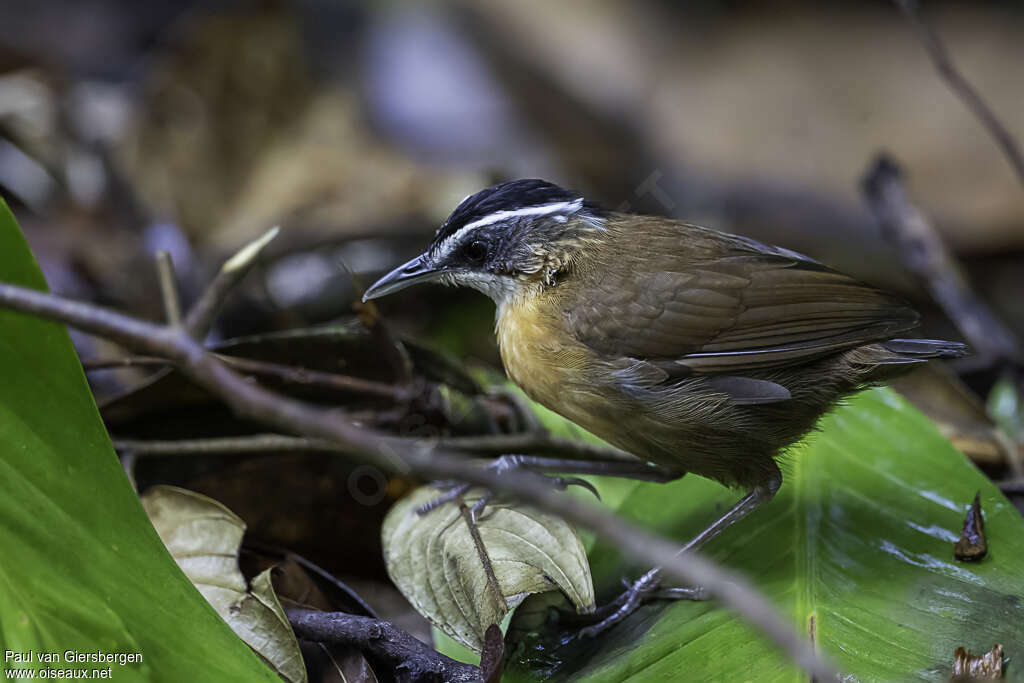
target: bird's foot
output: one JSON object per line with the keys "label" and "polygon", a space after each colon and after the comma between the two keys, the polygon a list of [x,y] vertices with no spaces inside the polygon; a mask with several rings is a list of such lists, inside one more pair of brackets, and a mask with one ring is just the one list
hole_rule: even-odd
{"label": "bird's foot", "polygon": [[578,634],[583,637],[595,637],[606,631],[629,616],[644,604],[653,600],[683,600],[700,601],[709,599],[706,591],[700,587],[674,588],[661,586],[660,569],[655,568],[649,571],[631,584],[627,584],[627,589],[614,600],[588,616],[599,621],[581,629]]}
{"label": "bird's foot", "polygon": [[[579,477],[552,476],[539,473],[530,469],[531,460],[528,456],[512,455],[500,456],[485,467],[498,476],[513,470],[528,472],[537,477],[540,482],[560,490],[564,490],[573,485],[580,486],[590,491],[600,500],[600,496],[596,488],[588,481]],[[434,484],[443,491],[439,496],[419,507],[416,512],[422,516],[447,503],[460,500],[474,486],[461,482],[449,481]],[[480,498],[475,501],[470,511],[474,522],[494,496],[491,491],[484,491]]]}

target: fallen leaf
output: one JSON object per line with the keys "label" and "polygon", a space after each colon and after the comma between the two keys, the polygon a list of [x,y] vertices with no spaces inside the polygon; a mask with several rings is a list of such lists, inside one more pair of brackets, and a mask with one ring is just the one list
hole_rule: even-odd
{"label": "fallen leaf", "polygon": [[[457,504],[448,503],[421,516],[416,510],[442,493],[434,487],[425,487],[418,489],[394,506],[384,521],[382,535],[386,566],[394,583],[416,609],[447,635],[478,653],[483,650],[487,628],[502,622],[503,618],[530,594],[561,590],[581,612],[594,609],[593,585],[586,553],[575,529],[559,518],[526,506],[514,505],[498,500],[490,502],[477,521],[479,536],[493,572],[493,580],[481,557],[465,517]],[[465,504],[470,507],[482,495],[478,489],[464,495]],[[494,596],[494,581],[501,596]]]}
{"label": "fallen leaf", "polygon": [[142,503],[154,527],[174,559],[199,591],[242,640],[288,683],[307,683],[306,671],[297,640],[273,590],[270,568],[255,576],[250,589],[238,567],[238,554],[246,524],[226,507],[211,498],[183,489],[167,486],[153,486],[142,497]]}

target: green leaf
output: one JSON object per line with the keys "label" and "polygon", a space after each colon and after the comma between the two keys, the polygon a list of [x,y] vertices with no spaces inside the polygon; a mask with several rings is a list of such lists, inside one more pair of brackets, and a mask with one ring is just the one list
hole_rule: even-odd
{"label": "green leaf", "polygon": [[[501,622],[528,595],[561,589],[579,610],[592,610],[595,597],[584,549],[573,527],[561,519],[527,506],[513,505],[497,500],[491,501],[476,522],[477,529],[493,573],[492,580],[457,504],[445,504],[421,516],[416,510],[443,492],[433,487],[421,487],[394,506],[384,521],[382,533],[385,560],[390,578],[412,605],[439,629],[474,652],[481,652],[487,627]],[[471,491],[463,497],[469,508],[480,496],[480,491]]]}
{"label": "green leaf", "polygon": [[[238,639],[178,569],[147,519],[113,451],[65,327],[22,315],[0,310],[0,498],[0,650],[48,652],[141,653],[141,663],[112,666],[113,681],[278,681],[275,675]],[[7,206],[0,199],[0,281],[41,289],[47,287]],[[61,662],[56,668],[104,668],[108,665]],[[16,664],[8,660],[2,668],[41,668],[41,664]]]}
{"label": "green leaf", "polygon": [[[981,653],[1002,642],[1010,665],[1008,680],[1021,680],[1024,657],[1024,520],[993,484],[943,438],[929,420],[887,388],[860,393],[822,421],[820,429],[783,459],[784,483],[776,499],[713,541],[705,550],[714,560],[745,574],[843,671],[859,680],[948,680],[955,650],[959,645]],[[567,640],[565,634],[539,633],[540,643],[520,643],[519,660],[507,667],[505,680],[639,681],[656,680],[805,680],[804,676],[738,616],[713,603],[652,603],[593,641]],[[695,476],[665,485],[640,483],[616,506],[622,515],[683,543],[741,495]],[[967,506],[980,489],[990,552],[979,564],[964,564],[953,560],[953,544],[960,532]],[[635,578],[643,568],[625,566],[615,549],[600,543],[589,553],[598,594],[607,599],[621,590],[621,577]]]}
{"label": "green leaf", "polygon": [[288,683],[306,683],[306,669],[297,640],[285,613],[276,596],[271,581],[271,568],[253,578],[250,590],[239,567],[238,556],[246,526],[242,519],[216,500],[176,486],[152,486],[141,498],[143,506],[171,555],[203,596],[240,637]]}

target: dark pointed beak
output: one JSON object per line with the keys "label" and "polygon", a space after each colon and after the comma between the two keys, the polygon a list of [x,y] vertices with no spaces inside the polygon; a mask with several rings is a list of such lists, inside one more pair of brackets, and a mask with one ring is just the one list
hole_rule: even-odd
{"label": "dark pointed beak", "polygon": [[434,267],[427,255],[420,255],[382,277],[365,291],[363,298],[364,302],[387,295],[418,283],[434,280],[440,275],[440,270]]}

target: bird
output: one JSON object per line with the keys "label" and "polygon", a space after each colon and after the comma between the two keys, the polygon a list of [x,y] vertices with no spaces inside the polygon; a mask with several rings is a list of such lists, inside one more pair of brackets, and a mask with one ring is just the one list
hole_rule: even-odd
{"label": "bird", "polygon": [[[918,325],[918,315],[903,299],[852,278],[798,252],[673,219],[611,211],[573,191],[540,179],[520,179],[494,185],[464,199],[441,225],[425,252],[381,277],[364,293],[365,302],[426,281],[476,289],[495,301],[497,343],[506,373],[529,397],[638,459],[636,463],[589,463],[519,455],[519,463],[565,473],[610,473],[667,482],[690,473],[747,492],[738,502],[681,549],[697,549],[771,499],[783,481],[778,462],[840,399],[932,360],[962,357],[967,347],[959,342],[902,337]],[[586,630],[592,635],[612,627],[653,595],[674,595],[662,587],[658,567],[638,578],[611,604],[606,617]],[[679,589],[679,597],[694,597],[694,589]]]}

